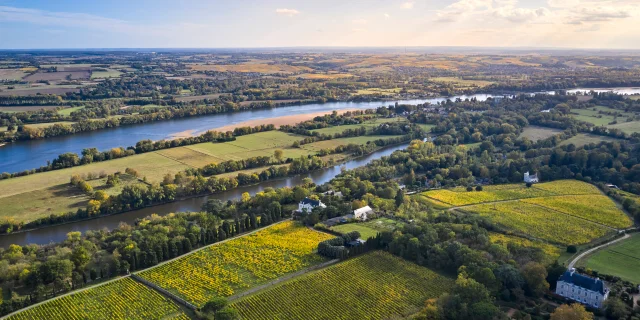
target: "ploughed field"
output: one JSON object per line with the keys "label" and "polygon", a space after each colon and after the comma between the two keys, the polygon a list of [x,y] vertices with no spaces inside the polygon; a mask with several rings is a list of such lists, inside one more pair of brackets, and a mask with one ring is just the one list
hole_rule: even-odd
{"label": "ploughed field", "polygon": [[310,229],[292,221],[287,221],[274,225],[250,235],[219,243],[146,271],[141,272],[138,275],[198,306],[203,306],[207,301],[216,296],[228,297],[282,276],[326,261],[326,259],[316,253],[318,243],[333,237]]}
{"label": "ploughed field", "polygon": [[453,286],[454,281],[429,269],[401,259],[386,252],[375,251],[332,266],[301,276],[266,289],[258,293],[233,302],[232,306],[239,311],[243,319],[310,319],[385,319],[408,316],[418,311],[427,299],[436,298]]}
{"label": "ploughed field", "polygon": [[464,188],[433,190],[422,193],[422,200],[430,202],[437,206],[476,213],[493,221],[504,228],[562,245],[587,243],[619,229],[631,227],[632,221],[616,204],[613,200],[602,194],[594,185],[574,180],[561,180],[552,182],[536,184],[529,188],[522,184],[485,186],[482,191],[468,191]]}
{"label": "ploughed field", "polygon": [[102,320],[115,319],[145,320],[150,319],[185,320],[190,319],[173,301],[150,288],[129,278],[123,278],[112,282],[48,301],[36,306],[22,311],[8,317],[9,320],[43,319],[51,320],[88,319]]}

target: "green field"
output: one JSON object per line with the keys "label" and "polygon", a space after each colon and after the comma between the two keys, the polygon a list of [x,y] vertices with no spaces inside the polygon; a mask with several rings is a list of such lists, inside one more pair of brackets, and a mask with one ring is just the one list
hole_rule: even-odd
{"label": "green field", "polygon": [[88,197],[80,192],[76,187],[66,184],[50,187],[0,198],[0,207],[3,207],[0,211],[0,221],[7,219],[16,222],[27,222],[54,214],[66,213],[71,211],[75,212],[77,209],[86,207],[88,201]]}
{"label": "green field", "polygon": [[109,78],[120,77],[122,74],[122,72],[116,70],[110,69],[106,70],[108,71],[93,71],[91,75],[91,79],[104,78]]}
{"label": "green field", "polygon": [[50,300],[42,304],[15,314],[6,318],[11,320],[42,319],[52,320],[83,319],[131,319],[148,320],[146,319],[185,320],[190,318],[173,301],[150,288],[129,278],[125,278],[102,285],[78,292],[59,298]]}
{"label": "green field", "polygon": [[354,231],[360,232],[360,239],[367,239],[371,237],[375,237],[377,235],[378,231],[362,224],[358,223],[349,223],[347,224],[343,224],[332,227],[331,226],[331,230],[344,234]]}
{"label": "green field", "polygon": [[430,124],[416,124],[421,128],[422,128],[423,131],[427,132],[431,132],[431,129],[437,126]]}
{"label": "green field", "polygon": [[[74,212],[81,208],[85,209],[90,198],[86,194],[82,193],[78,188],[67,183],[36,190],[7,196],[0,197],[0,207],[4,208],[0,212],[0,220],[6,219],[18,222],[28,222],[40,218],[46,217],[52,214],[60,214],[70,212]],[[92,180],[87,182],[92,186],[94,191],[102,190],[111,196],[120,194],[125,186],[136,184],[147,186],[143,183],[138,181],[135,177],[125,174],[120,174],[120,184],[109,188],[106,184],[106,178]]]}
{"label": "green field", "polygon": [[617,276],[625,280],[630,281],[636,284],[640,284],[640,234],[633,234],[629,239],[623,240],[610,246],[606,247],[587,257],[579,261],[578,265],[586,267],[599,272],[599,273]]}
{"label": "green field", "polygon": [[140,276],[177,295],[196,305],[201,306],[213,297],[218,296],[228,297],[293,272],[318,264],[327,259],[315,253],[318,243],[334,237],[328,234],[315,231],[293,221],[286,221],[268,227],[255,233],[210,246],[154,268],[139,273]]}
{"label": "green field", "polygon": [[68,116],[70,116],[72,112],[78,111],[83,109],[86,107],[82,106],[78,106],[80,107],[72,107],[63,109],[58,111],[58,114]]}
{"label": "green field", "polygon": [[75,123],[73,122],[65,121],[61,121],[59,122],[40,123],[33,124],[29,124],[25,125],[25,127],[34,128],[46,128],[52,126],[56,124],[62,124],[71,125]]}
{"label": "green field", "polygon": [[520,137],[526,137],[531,140],[534,141],[542,140],[553,136],[563,131],[559,129],[541,127],[537,126],[527,126],[520,135]]}
{"label": "green field", "polygon": [[141,177],[146,176],[150,182],[161,182],[163,177],[167,173],[175,173],[185,170],[189,167],[153,152],[151,152],[108,161],[97,162],[87,165],[39,173],[10,179],[0,180],[0,198],[25,192],[28,192],[68,183],[71,176],[75,174],[102,173],[110,174],[116,172],[124,172],[126,168],[132,168],[137,170]]}
{"label": "green field", "polygon": [[436,298],[453,287],[454,281],[435,272],[384,252],[376,251],[296,278],[234,302],[231,305],[238,310],[243,318],[255,320],[266,319],[396,319],[404,318],[418,311],[427,299]]}
{"label": "green field", "polygon": [[[575,119],[591,123],[597,126],[605,126],[611,128],[615,128],[629,134],[636,132],[640,132],[640,121],[633,121],[627,122],[627,119],[636,116],[632,113],[601,106],[595,106],[597,107],[586,109],[572,109],[573,116]],[[606,112],[616,112],[621,114],[617,118],[611,115],[602,114],[598,113],[601,111]],[[617,121],[617,124],[610,125],[613,121]]]}
{"label": "green field", "polygon": [[407,122],[405,118],[378,118],[380,119],[375,119],[364,122],[360,124],[356,124],[335,126],[319,129],[311,130],[312,132],[316,132],[322,134],[332,135],[337,133],[341,133],[349,129],[354,130],[359,128],[364,127],[369,131],[383,123]]}
{"label": "green field", "polygon": [[359,223],[353,223],[343,224],[331,227],[331,230],[344,234],[353,231],[358,231],[361,235],[361,239],[367,239],[370,237],[375,237],[379,232],[386,231],[392,231],[402,225],[402,223],[388,218],[378,218],[370,221]]}
{"label": "green field", "polygon": [[577,148],[592,143],[597,144],[604,141],[608,142],[621,141],[621,140],[614,138],[604,136],[589,134],[580,133],[575,136],[561,142],[559,145],[562,146],[570,144],[574,144]]}
{"label": "green field", "polygon": [[321,141],[303,145],[302,144],[301,149],[307,150],[314,153],[319,151],[323,149],[331,149],[335,148],[340,145],[357,144],[365,144],[369,141],[380,139],[386,140],[387,139],[401,137],[399,136],[391,136],[381,135],[377,136],[373,135],[371,136],[363,136],[343,138]]}

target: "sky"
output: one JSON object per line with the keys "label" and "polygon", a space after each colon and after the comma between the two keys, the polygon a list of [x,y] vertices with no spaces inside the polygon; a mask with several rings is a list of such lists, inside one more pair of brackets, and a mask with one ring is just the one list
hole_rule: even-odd
{"label": "sky", "polygon": [[0,0],[0,49],[75,48],[232,48],[334,46],[374,47],[397,46],[452,46],[640,49],[640,0],[385,0],[180,0],[118,0],[98,1],[76,0]]}

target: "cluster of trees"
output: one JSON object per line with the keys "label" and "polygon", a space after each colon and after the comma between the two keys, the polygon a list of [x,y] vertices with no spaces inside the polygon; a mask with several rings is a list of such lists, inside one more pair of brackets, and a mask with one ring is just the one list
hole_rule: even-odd
{"label": "cluster of trees", "polygon": [[361,234],[357,231],[353,231],[348,233],[319,243],[318,246],[318,254],[334,259],[346,259],[373,249],[376,249],[379,242],[374,240],[373,238],[369,239],[363,244],[358,242],[351,245],[351,243],[359,239]]}

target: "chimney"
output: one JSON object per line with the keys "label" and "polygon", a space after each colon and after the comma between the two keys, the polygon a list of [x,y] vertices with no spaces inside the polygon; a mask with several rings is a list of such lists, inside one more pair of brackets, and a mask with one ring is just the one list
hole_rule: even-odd
{"label": "chimney", "polygon": [[598,281],[600,281],[600,278],[598,277],[597,276],[595,280],[597,284]]}
{"label": "chimney", "polygon": [[575,268],[571,268],[570,271],[571,276],[575,273],[576,269]]}

